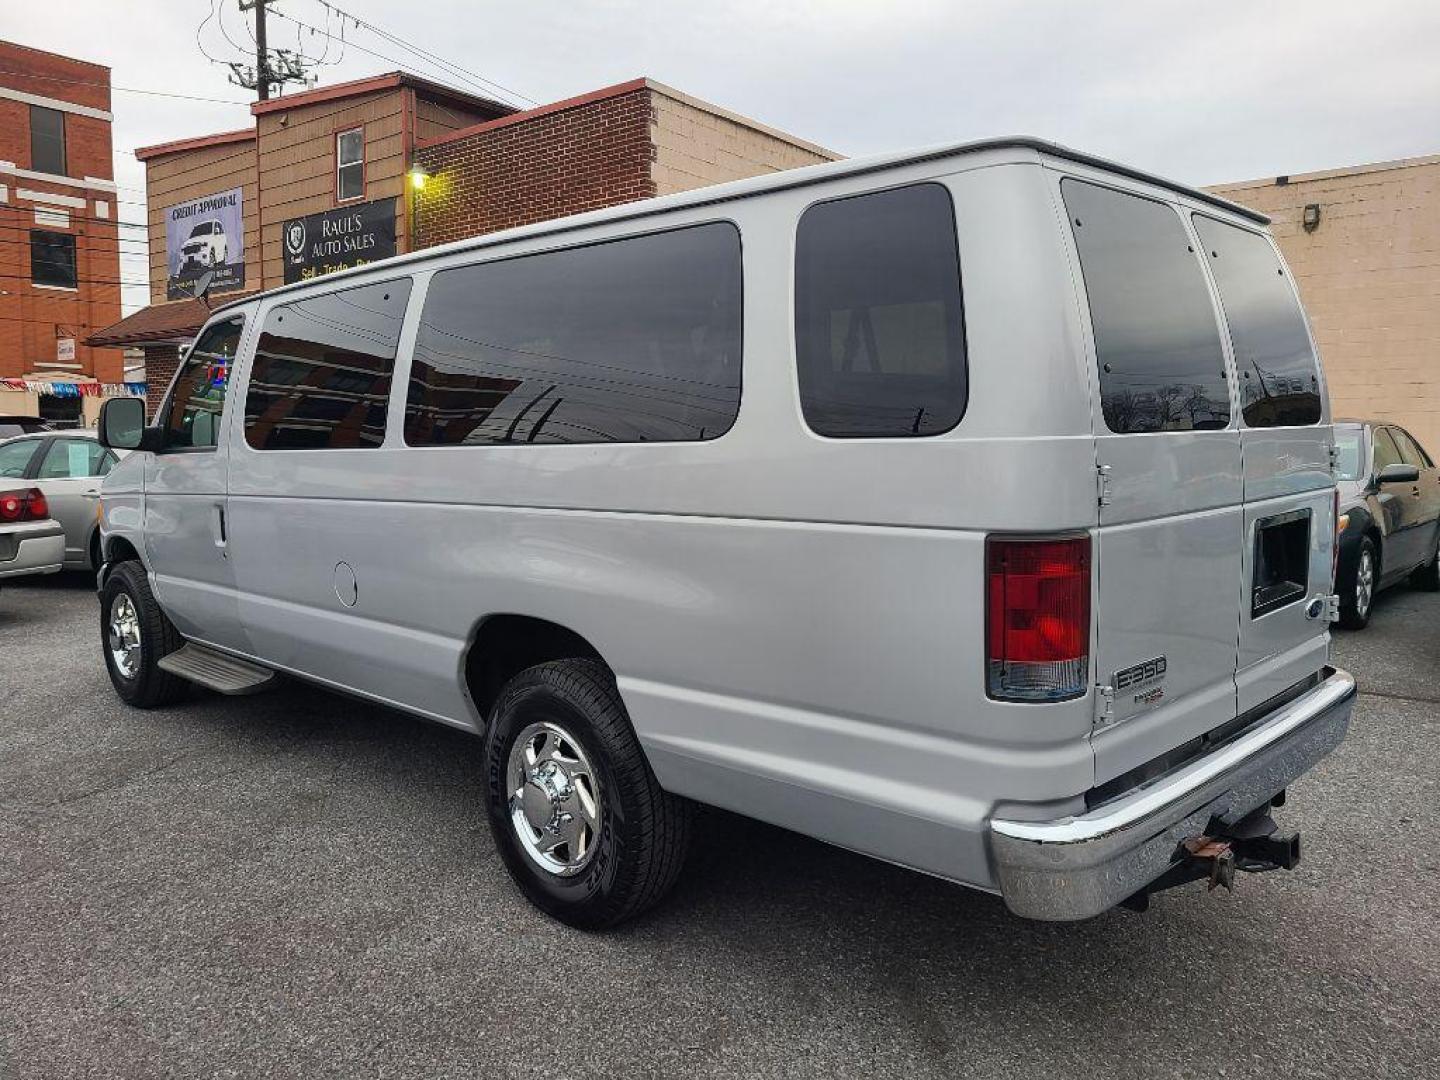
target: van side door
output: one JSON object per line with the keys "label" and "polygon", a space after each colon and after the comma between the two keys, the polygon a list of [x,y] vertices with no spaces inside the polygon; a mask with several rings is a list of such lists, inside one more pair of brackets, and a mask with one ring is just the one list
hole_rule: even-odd
{"label": "van side door", "polygon": [[1260,230],[1196,212],[1192,219],[1221,302],[1232,348],[1240,408],[1240,433],[1244,468],[1245,525],[1242,548],[1245,560],[1240,601],[1237,682],[1239,712],[1259,707],[1320,670],[1328,659],[1329,625],[1324,599],[1331,591],[1335,483],[1330,454],[1334,439],[1321,371],[1296,288],[1272,239]]}
{"label": "van side door", "polygon": [[155,422],[163,431],[163,445],[146,460],[144,532],[147,562],[155,596],[183,636],[230,649],[243,648],[236,604],[234,574],[228,558],[226,512],[229,452],[222,434],[235,409],[227,404],[227,387],[247,322],[244,312],[224,315],[204,328],[182,361]]}
{"label": "van side door", "polygon": [[1241,461],[1218,313],[1203,267],[1179,207],[1139,194],[1067,176],[1059,187],[1076,249],[1096,355],[1095,450],[1100,477],[1095,606],[1100,702],[1093,739],[1098,783],[1104,783],[1232,719],[1235,713],[1236,587],[1241,571]]}

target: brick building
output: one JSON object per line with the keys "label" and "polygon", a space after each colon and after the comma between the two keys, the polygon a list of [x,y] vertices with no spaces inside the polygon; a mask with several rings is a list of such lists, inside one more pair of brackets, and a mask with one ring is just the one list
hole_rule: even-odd
{"label": "brick building", "polygon": [[524,112],[398,72],[253,104],[254,127],[138,149],[147,169],[151,305],[90,337],[93,344],[141,347],[145,354],[152,409],[164,393],[182,347],[203,323],[207,308],[189,297],[202,272],[211,271],[211,297],[219,300],[454,239],[725,180],[833,159],[830,152],[643,78]]}
{"label": "brick building", "polygon": [[92,422],[104,393],[123,393],[124,369],[121,349],[90,347],[85,339],[120,317],[120,278],[116,192],[112,168],[110,71],[108,67],[0,41],[0,414],[39,415],[61,423]]}
{"label": "brick building", "polygon": [[587,94],[417,141],[415,160],[429,176],[415,198],[416,233],[422,247],[620,203],[837,159],[832,152],[643,77]]}
{"label": "brick building", "polygon": [[1335,415],[1392,420],[1411,430],[1432,455],[1440,456],[1440,159],[1440,155],[1221,185],[1210,190],[1271,216],[1275,234],[1299,286],[1324,365]]}

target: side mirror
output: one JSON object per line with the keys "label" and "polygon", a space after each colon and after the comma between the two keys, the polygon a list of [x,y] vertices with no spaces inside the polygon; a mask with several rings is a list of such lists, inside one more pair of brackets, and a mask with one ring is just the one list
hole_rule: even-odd
{"label": "side mirror", "polygon": [[1380,485],[1395,483],[1414,483],[1419,481],[1419,470],[1416,466],[1400,463],[1386,465],[1378,474],[1377,481]]}
{"label": "side mirror", "polygon": [[110,398],[102,405],[97,424],[97,437],[100,444],[108,448],[125,450],[154,449],[159,429],[147,429],[145,425],[145,401],[139,398]]}

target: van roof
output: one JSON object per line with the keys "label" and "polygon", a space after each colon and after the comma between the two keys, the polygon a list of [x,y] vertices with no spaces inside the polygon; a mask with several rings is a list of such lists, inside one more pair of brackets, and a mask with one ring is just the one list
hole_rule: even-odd
{"label": "van roof", "polygon": [[[1013,149],[1071,161],[1151,184],[1208,204],[1265,226],[1271,223],[1266,215],[1208,192],[1141,170],[1032,136],[1009,136],[822,163],[634,202],[458,240],[327,275],[324,281],[398,267],[438,256],[487,247],[520,238],[563,232],[613,221],[646,217],[674,210],[737,200],[770,192],[822,183],[846,176],[861,175],[896,167],[989,151]],[[272,295],[314,287],[316,278],[279,286],[214,308],[216,312]]]}

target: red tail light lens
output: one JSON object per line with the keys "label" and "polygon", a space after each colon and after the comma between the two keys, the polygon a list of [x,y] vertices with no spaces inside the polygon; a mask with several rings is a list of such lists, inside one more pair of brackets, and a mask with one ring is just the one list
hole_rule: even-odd
{"label": "red tail light lens", "polygon": [[1054,701],[1079,696],[1087,690],[1090,610],[1090,538],[1035,540],[990,539],[987,543],[987,692],[994,699],[1035,702]]}
{"label": "red tail light lens", "polygon": [[11,523],[45,519],[49,517],[48,504],[42,492],[37,487],[26,490],[19,490],[0,492],[0,522]]}

